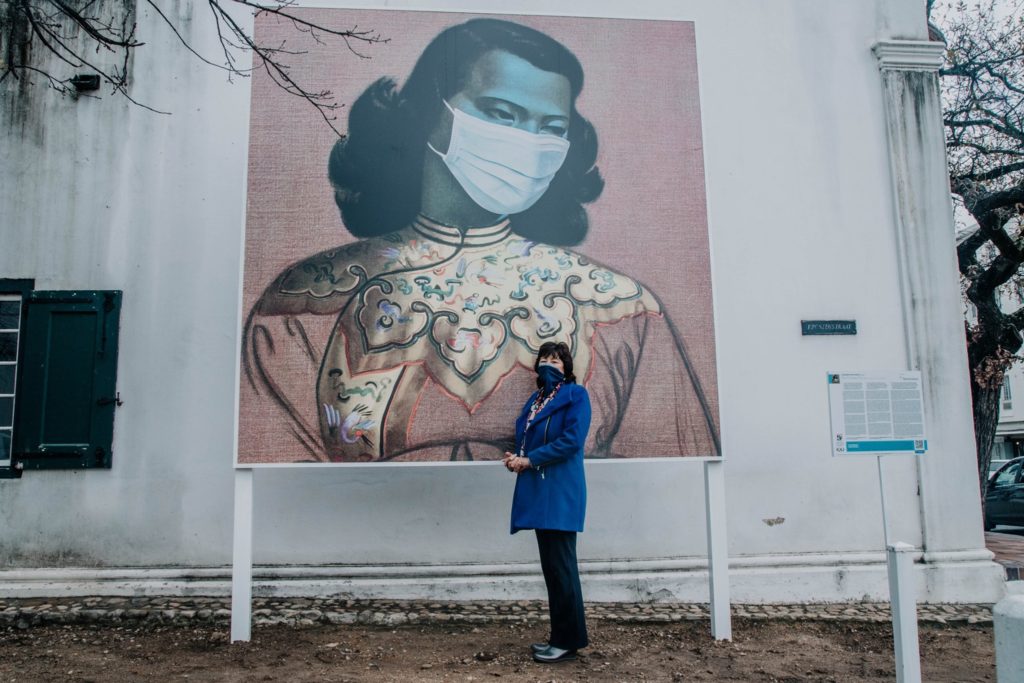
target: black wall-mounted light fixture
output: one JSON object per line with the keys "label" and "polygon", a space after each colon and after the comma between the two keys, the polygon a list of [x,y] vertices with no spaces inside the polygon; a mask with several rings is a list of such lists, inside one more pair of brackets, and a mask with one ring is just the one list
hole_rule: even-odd
{"label": "black wall-mounted light fixture", "polygon": [[70,79],[71,84],[77,92],[81,92],[94,91],[100,89],[100,76],[97,74],[79,74]]}

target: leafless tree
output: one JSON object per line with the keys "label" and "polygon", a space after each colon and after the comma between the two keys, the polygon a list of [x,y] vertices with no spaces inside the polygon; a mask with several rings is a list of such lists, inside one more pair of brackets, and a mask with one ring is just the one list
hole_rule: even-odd
{"label": "leafless tree", "polygon": [[1023,343],[1024,309],[1020,295],[1024,260],[1024,125],[1024,17],[1020,0],[982,0],[970,5],[962,1],[934,9],[930,0],[929,9],[937,38],[946,40],[946,61],[940,73],[944,100],[944,119],[951,187],[958,213],[969,223],[958,239],[957,254],[968,311],[966,329],[980,485],[984,496],[999,412],[1001,390],[1006,371],[1012,366]]}
{"label": "leafless tree", "polygon": [[[366,58],[360,47],[388,41],[372,30],[330,27],[311,21],[295,10],[291,0],[195,0],[194,16],[201,17],[198,10],[204,7],[209,11],[208,21],[214,22],[221,49],[216,58],[201,54],[185,37],[187,32],[167,0],[0,0],[0,84],[9,79],[31,82],[36,79],[63,94],[77,96],[86,86],[80,75],[67,75],[67,69],[57,70],[55,66],[86,71],[116,94],[147,108],[152,108],[132,97],[129,85],[130,65],[134,52],[145,46],[137,32],[136,15],[141,8],[149,8],[173,33],[184,49],[212,67],[224,70],[230,77],[247,77],[255,70],[263,70],[277,86],[311,104],[335,131],[336,111],[340,106],[330,91],[310,89],[294,76],[287,60],[300,53],[284,42],[272,45],[260,43],[238,20],[237,7],[243,7],[257,15],[268,14],[290,23],[294,29],[321,44],[333,40],[343,43],[356,57]],[[252,54],[252,63],[245,57]]]}

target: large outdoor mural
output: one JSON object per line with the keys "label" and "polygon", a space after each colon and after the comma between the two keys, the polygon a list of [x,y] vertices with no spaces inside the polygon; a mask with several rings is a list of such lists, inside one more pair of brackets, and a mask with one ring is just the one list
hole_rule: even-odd
{"label": "large outdoor mural", "polygon": [[238,462],[243,464],[498,460],[511,445],[514,418],[533,390],[535,352],[545,341],[565,341],[572,350],[577,375],[590,392],[594,414],[586,455],[592,458],[719,456],[714,340],[694,26],[685,22],[307,9],[321,24],[372,27],[391,42],[363,49],[368,59],[309,40],[299,46],[292,26],[257,16],[257,30],[264,44],[287,38],[296,71],[346,104],[338,119],[340,141],[312,108],[280,91],[265,75],[254,75],[249,163]]}

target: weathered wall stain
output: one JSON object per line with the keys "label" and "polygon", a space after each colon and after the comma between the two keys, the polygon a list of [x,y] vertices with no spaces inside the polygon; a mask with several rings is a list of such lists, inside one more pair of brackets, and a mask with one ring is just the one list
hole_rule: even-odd
{"label": "weathered wall stain", "polygon": [[[124,70],[130,84],[134,60],[130,50],[126,61],[124,51],[103,47],[70,19],[57,13],[56,4],[36,3],[1,2],[0,7],[0,73],[6,71],[8,65],[23,65],[28,68],[9,73],[0,85],[0,127],[10,135],[32,140],[41,145],[50,104],[55,101],[79,99],[76,95],[63,94],[51,86],[46,74],[60,82],[75,75],[96,73],[98,69],[111,72]],[[74,0],[68,3],[71,8],[85,12],[88,17],[115,28],[114,38],[123,26],[130,33],[136,20],[136,0],[97,0],[87,3],[80,0]],[[61,40],[49,36],[49,48],[33,33],[27,12],[31,10],[37,23],[48,23]],[[61,47],[61,43],[84,58],[89,64],[74,59]],[[110,86],[104,82],[96,95],[109,96]]]}

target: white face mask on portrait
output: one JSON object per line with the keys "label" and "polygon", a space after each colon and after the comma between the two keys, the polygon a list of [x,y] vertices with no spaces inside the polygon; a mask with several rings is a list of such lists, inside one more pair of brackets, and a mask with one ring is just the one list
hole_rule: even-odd
{"label": "white face mask on portrait", "polygon": [[428,148],[440,156],[461,186],[476,203],[486,210],[499,215],[515,214],[526,210],[540,199],[566,158],[570,144],[568,140],[552,135],[536,134],[508,126],[487,122],[444,103],[453,114],[452,131],[447,153],[442,154],[428,143]]}

